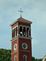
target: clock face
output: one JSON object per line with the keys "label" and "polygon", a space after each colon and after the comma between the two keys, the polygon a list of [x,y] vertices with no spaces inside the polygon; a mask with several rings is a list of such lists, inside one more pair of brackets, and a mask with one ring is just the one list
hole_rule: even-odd
{"label": "clock face", "polygon": [[14,45],[14,50],[18,49],[17,48],[17,44]]}
{"label": "clock face", "polygon": [[22,48],[24,49],[28,49],[28,47],[27,43],[22,43]]}

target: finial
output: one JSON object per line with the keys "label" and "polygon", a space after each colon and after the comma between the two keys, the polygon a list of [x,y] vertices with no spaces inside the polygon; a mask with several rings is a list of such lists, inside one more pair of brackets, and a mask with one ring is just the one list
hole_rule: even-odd
{"label": "finial", "polygon": [[20,17],[22,17],[22,14],[23,12],[21,7],[20,10],[17,12],[20,12]]}

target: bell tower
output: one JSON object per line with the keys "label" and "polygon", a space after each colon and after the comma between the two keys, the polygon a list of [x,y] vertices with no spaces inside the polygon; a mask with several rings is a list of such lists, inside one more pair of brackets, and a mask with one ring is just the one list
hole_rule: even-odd
{"label": "bell tower", "polygon": [[32,61],[32,52],[31,39],[31,26],[32,22],[25,19],[21,17],[17,19],[16,22],[15,21],[12,25],[11,23],[12,33],[12,44],[11,57],[11,61]]}

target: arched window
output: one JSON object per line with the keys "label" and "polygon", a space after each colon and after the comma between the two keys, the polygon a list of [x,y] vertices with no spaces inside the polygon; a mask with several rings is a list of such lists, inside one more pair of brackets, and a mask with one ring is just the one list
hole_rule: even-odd
{"label": "arched window", "polygon": [[30,27],[28,26],[24,26],[20,25],[19,30],[19,34],[21,37],[25,37],[29,38],[31,35]]}
{"label": "arched window", "polygon": [[16,37],[17,35],[17,26],[16,28]]}
{"label": "arched window", "polygon": [[27,61],[27,55],[24,55],[23,57],[23,61]]}
{"label": "arched window", "polygon": [[26,36],[26,29],[27,28],[23,27],[23,36]]}
{"label": "arched window", "polygon": [[31,36],[31,31],[29,27],[29,36]]}
{"label": "arched window", "polygon": [[16,28],[12,30],[12,36],[13,38],[17,36],[17,26]]}
{"label": "arched window", "polygon": [[27,28],[27,37],[29,37],[29,28]]}
{"label": "arched window", "polygon": [[13,29],[12,32],[12,37],[15,37],[15,29]]}
{"label": "arched window", "polygon": [[30,27],[27,27],[27,37],[31,36],[31,34]]}
{"label": "arched window", "polygon": [[14,61],[17,61],[17,57],[15,55],[14,57]]}
{"label": "arched window", "polygon": [[20,36],[22,36],[22,26],[20,26],[19,31]]}

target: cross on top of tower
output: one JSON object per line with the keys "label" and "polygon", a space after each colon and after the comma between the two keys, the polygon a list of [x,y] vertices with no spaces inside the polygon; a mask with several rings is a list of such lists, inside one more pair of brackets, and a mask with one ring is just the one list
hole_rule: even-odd
{"label": "cross on top of tower", "polygon": [[20,12],[20,17],[22,17],[22,14],[23,12],[21,7],[20,10],[17,12]]}

